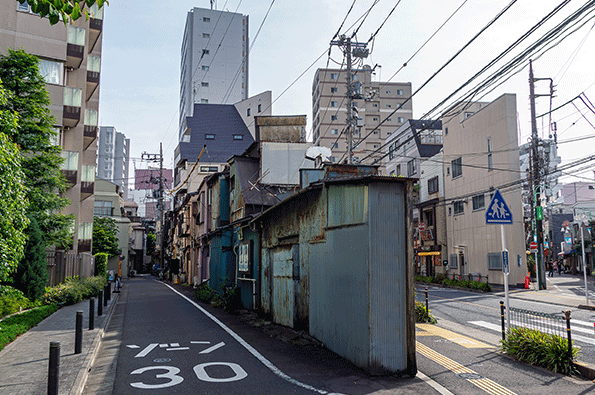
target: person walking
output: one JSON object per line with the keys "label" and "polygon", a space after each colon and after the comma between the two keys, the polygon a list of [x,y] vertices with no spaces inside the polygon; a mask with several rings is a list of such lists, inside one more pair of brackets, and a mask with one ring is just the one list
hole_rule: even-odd
{"label": "person walking", "polygon": [[548,264],[548,271],[549,269],[548,275],[549,277],[553,277],[554,273],[553,275],[553,265],[550,261]]}

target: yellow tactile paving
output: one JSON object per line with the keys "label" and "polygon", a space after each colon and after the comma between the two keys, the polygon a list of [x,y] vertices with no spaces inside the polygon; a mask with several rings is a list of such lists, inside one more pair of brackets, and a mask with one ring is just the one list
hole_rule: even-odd
{"label": "yellow tactile paving", "polygon": [[487,344],[470,338],[437,326],[430,324],[416,324],[417,331],[416,332],[416,336],[438,336],[453,342],[462,346],[466,348],[493,348],[493,346]]}
{"label": "yellow tactile paving", "polygon": [[[456,374],[466,373],[479,375],[472,370],[442,355],[422,344],[423,343],[416,342],[417,351],[426,357],[441,365]],[[484,378],[480,376],[480,378],[468,378],[466,380],[490,394],[495,395],[515,395],[517,394],[487,378]]]}

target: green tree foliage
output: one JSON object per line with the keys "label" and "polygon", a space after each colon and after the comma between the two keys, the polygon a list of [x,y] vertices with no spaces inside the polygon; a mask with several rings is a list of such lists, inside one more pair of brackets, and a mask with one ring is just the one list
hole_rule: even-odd
{"label": "green tree foliage", "polygon": [[90,7],[96,4],[98,8],[102,7],[104,3],[110,4],[105,0],[16,0],[22,4],[26,1],[30,5],[33,12],[40,14],[41,18],[47,16],[51,25],[58,23],[61,17],[65,24],[68,21],[72,22],[84,15],[88,19],[91,14]]}
{"label": "green tree foliage", "polygon": [[[8,281],[9,275],[13,272],[21,258],[26,240],[25,230],[28,223],[26,215],[27,201],[25,197],[25,188],[22,182],[24,177],[20,165],[20,156],[17,146],[9,140],[5,134],[0,131],[0,257],[0,282]],[[0,83],[0,101],[2,98],[2,89]],[[0,118],[3,112],[0,108]]]}
{"label": "green tree foliage", "polygon": [[29,227],[27,229],[27,233],[28,239],[25,248],[25,253],[18,266],[15,274],[13,277],[14,286],[25,294],[25,296],[31,300],[38,300],[44,293],[48,275],[45,248],[40,228],[35,218],[31,218]]}
{"label": "green tree foliage", "polygon": [[147,234],[146,245],[146,253],[147,255],[152,257],[155,255],[156,249],[156,235],[153,233],[149,233]]}
{"label": "green tree foliage", "polygon": [[18,117],[15,127],[5,127],[7,135],[19,146],[22,156],[22,166],[25,176],[24,181],[29,202],[28,215],[36,219],[42,231],[46,245],[54,245],[60,248],[68,248],[72,243],[72,230],[75,217],[60,213],[70,202],[62,195],[66,189],[66,180],[60,168],[63,161],[60,155],[61,147],[51,143],[56,136],[53,126],[54,122],[49,109],[50,102],[44,79],[39,73],[38,58],[22,50],[9,50],[7,56],[0,56],[0,76],[7,94],[7,100],[0,104],[0,110]]}
{"label": "green tree foliage", "polygon": [[94,217],[93,228],[93,254],[95,255],[99,253],[107,253],[111,257],[118,255],[119,251],[118,246],[118,240],[117,235],[118,231],[116,222],[113,218],[105,217]]}

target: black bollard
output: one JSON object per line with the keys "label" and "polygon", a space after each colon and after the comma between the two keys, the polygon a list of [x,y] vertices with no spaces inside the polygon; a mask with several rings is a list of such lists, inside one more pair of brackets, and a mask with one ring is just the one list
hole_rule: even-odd
{"label": "black bollard", "polygon": [[60,352],[60,341],[50,341],[49,356],[49,361],[48,382],[47,395],[58,395],[59,391]]}
{"label": "black bollard", "polygon": [[102,316],[103,314],[103,304],[102,302],[104,298],[103,293],[105,292],[102,290],[99,291],[98,302],[98,316]]}
{"label": "black bollard", "polygon": [[77,311],[76,314],[75,338],[75,346],[74,353],[79,355],[82,351],[82,347],[83,327],[83,311]]}
{"label": "black bollard", "polygon": [[426,311],[429,315],[428,299],[428,288],[425,288],[425,299]]}
{"label": "black bollard", "polygon": [[108,282],[107,286],[108,292],[107,297],[108,303],[111,299],[112,285],[112,283],[110,282]]}
{"label": "black bollard", "polygon": [[104,307],[108,305],[109,295],[108,286],[107,284],[104,288],[103,293],[103,303]]}
{"label": "black bollard", "polygon": [[93,330],[94,329],[94,325],[95,305],[95,298],[93,297],[92,296],[89,300],[89,330]]}

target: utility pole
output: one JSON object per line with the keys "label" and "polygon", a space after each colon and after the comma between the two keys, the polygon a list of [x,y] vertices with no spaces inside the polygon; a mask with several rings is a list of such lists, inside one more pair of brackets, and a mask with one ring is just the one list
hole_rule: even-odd
{"label": "utility pole", "polygon": [[[553,96],[553,83],[551,78],[535,78],[533,73],[532,62],[530,59],[529,68],[530,101],[532,136],[532,156],[533,166],[532,189],[535,201],[534,205],[535,209],[535,230],[537,238],[538,250],[536,265],[538,276],[538,289],[543,290],[547,289],[545,274],[544,243],[543,230],[543,208],[541,205],[541,169],[539,148],[540,142],[537,130],[535,98],[543,96]],[[535,82],[542,80],[550,80],[550,94],[535,94]]]}
{"label": "utility pole", "polygon": [[352,42],[351,38],[341,34],[339,40],[333,41],[329,44],[341,47],[346,58],[347,86],[346,94],[347,102],[347,126],[346,130],[347,146],[347,164],[353,164],[353,134],[359,118],[356,111],[353,106],[353,99],[362,98],[361,89],[361,83],[353,80],[352,56],[358,58],[367,58],[368,54],[367,43]]}
{"label": "utility pole", "polygon": [[157,205],[157,216],[159,223],[159,234],[160,255],[159,260],[160,268],[163,269],[164,267],[164,255],[163,251],[164,237],[163,229],[164,225],[164,195],[163,158],[162,143],[160,143],[160,150],[159,154],[154,154],[142,153],[142,159],[154,162],[159,162],[158,196],[157,197],[158,202]]}

